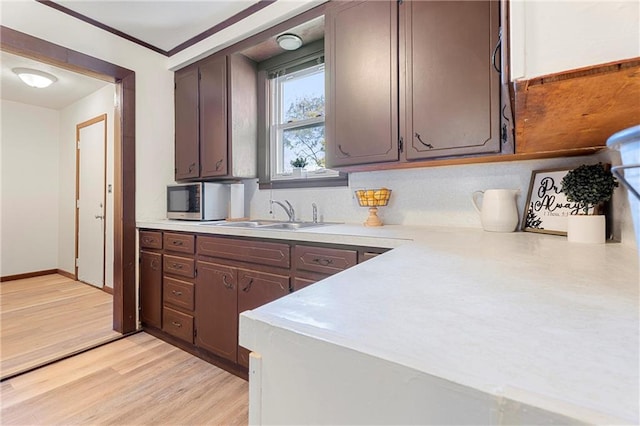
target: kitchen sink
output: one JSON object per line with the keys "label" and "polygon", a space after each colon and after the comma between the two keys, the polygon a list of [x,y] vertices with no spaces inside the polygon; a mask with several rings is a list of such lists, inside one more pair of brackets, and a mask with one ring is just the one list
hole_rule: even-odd
{"label": "kitchen sink", "polygon": [[272,230],[294,230],[331,225],[335,225],[337,223],[317,222],[284,222],[264,220],[254,220],[250,221],[226,222],[217,222],[201,223],[201,225],[210,226],[236,228],[246,228]]}
{"label": "kitchen sink", "polygon": [[205,225],[218,226],[229,227],[252,228],[259,227],[267,225],[277,224],[277,222],[269,221],[240,221],[236,222],[218,222],[202,224]]}
{"label": "kitchen sink", "polygon": [[293,230],[330,225],[333,223],[325,223],[303,222],[283,222],[267,225],[262,226],[262,228],[269,229]]}

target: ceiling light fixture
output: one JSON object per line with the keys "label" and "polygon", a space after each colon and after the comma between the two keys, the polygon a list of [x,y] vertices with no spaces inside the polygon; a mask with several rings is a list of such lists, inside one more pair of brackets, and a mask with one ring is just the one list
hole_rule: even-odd
{"label": "ceiling light fixture", "polygon": [[51,74],[45,72],[27,68],[13,68],[12,71],[26,84],[32,87],[37,88],[43,88],[47,87],[53,83],[57,81],[57,77]]}
{"label": "ceiling light fixture", "polygon": [[278,36],[276,40],[279,45],[282,49],[289,50],[295,50],[302,46],[302,39],[298,36],[294,34],[283,34]]}

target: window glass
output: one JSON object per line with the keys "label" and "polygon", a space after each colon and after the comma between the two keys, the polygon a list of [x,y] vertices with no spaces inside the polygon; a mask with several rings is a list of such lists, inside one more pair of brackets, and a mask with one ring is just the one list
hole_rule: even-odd
{"label": "window glass", "polygon": [[283,179],[300,178],[300,176],[292,176],[293,168],[291,162],[297,158],[303,158],[306,162],[306,178],[337,176],[337,172],[325,169],[325,87],[324,64],[314,65],[278,76],[271,80],[271,99],[272,103],[271,112],[271,179]]}

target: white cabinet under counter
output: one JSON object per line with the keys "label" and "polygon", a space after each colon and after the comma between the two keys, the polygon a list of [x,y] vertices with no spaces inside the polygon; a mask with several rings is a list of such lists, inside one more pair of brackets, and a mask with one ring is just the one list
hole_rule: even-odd
{"label": "white cabinet under counter", "polygon": [[526,233],[499,234],[473,230],[423,230],[409,243],[262,307],[240,315],[240,343],[258,354],[260,362],[250,369],[250,419],[258,424],[639,424],[639,280],[638,251],[620,244],[590,245],[568,243],[564,237]]}

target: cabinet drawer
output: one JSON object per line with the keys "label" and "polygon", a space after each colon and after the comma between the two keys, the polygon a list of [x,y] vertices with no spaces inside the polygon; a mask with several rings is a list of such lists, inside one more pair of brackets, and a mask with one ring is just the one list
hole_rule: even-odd
{"label": "cabinet drawer", "polygon": [[189,254],[193,254],[195,251],[195,235],[186,234],[168,233],[164,233],[164,246],[165,250]]}
{"label": "cabinet drawer", "polygon": [[325,274],[333,274],[349,268],[357,264],[357,251],[340,249],[317,247],[301,245],[296,245],[294,251],[294,260],[296,269],[322,273]]}
{"label": "cabinet drawer", "polygon": [[146,231],[140,231],[139,235],[140,243],[140,248],[158,249],[162,249],[163,245],[162,232]]}
{"label": "cabinet drawer", "polygon": [[165,304],[169,304],[186,310],[193,311],[194,309],[194,285],[191,283],[179,280],[165,276],[163,284],[163,300]]}
{"label": "cabinet drawer", "polygon": [[195,274],[195,270],[194,259],[175,256],[167,255],[165,253],[163,261],[163,271],[167,273],[183,276],[183,277],[194,278]]}
{"label": "cabinet drawer", "polygon": [[188,342],[193,344],[193,326],[194,320],[193,316],[179,312],[167,307],[163,307],[163,331]]}
{"label": "cabinet drawer", "polygon": [[290,248],[288,244],[264,242],[260,241],[249,241],[215,237],[198,237],[197,248],[198,255],[208,256],[274,266],[284,268],[289,268],[290,264]]}

